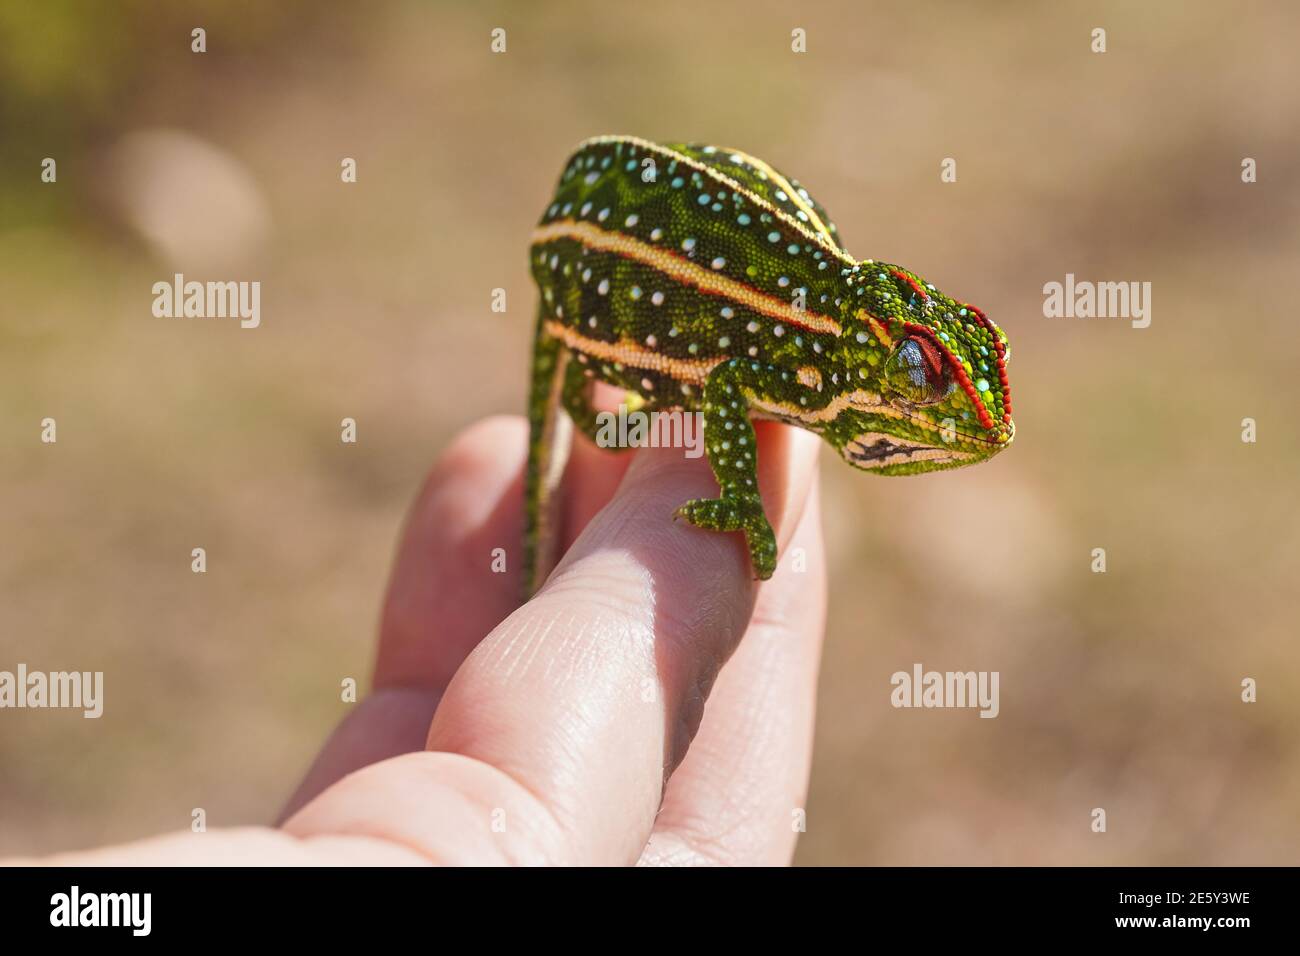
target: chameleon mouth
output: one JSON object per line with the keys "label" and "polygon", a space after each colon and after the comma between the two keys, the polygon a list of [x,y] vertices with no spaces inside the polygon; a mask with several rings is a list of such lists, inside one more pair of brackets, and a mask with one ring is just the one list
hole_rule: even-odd
{"label": "chameleon mouth", "polygon": [[[967,433],[939,431],[937,442],[926,439],[914,439],[887,432],[865,431],[842,445],[841,452],[846,461],[860,469],[891,474],[955,467],[985,461],[1009,445],[1014,435],[1014,425],[1007,421],[1005,429],[992,439]],[[935,428],[933,423],[913,416],[906,416],[929,428]],[[958,434],[970,444],[963,448],[952,439]]]}
{"label": "chameleon mouth", "polygon": [[878,432],[868,432],[859,435],[845,444],[841,450],[845,459],[857,467],[867,470],[881,470],[904,465],[926,463],[932,467],[942,465],[957,465],[979,460],[986,456],[950,447],[942,447]]}

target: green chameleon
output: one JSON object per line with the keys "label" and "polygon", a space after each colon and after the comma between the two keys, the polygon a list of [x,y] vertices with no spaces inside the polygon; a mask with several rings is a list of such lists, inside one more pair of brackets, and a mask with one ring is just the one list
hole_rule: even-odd
{"label": "green chameleon", "polygon": [[676,409],[702,413],[706,454],[721,491],[719,498],[688,500],[676,513],[692,524],[717,531],[744,531],[756,577],[770,578],[777,563],[775,536],[763,510],[758,488],[753,418],[774,419],[817,432],[851,464],[876,474],[903,475],[956,467],[986,460],[1010,444],[1014,435],[1007,371],[1007,337],[979,309],[946,296],[919,276],[896,265],[850,257],[825,211],[799,183],[742,151],[710,146],[655,143],[629,136],[602,136],[583,142],[564,168],[554,197],[532,237],[530,264],[540,295],[529,400],[530,444],[526,480],[525,587],[531,595],[547,572],[550,552],[548,502],[568,448],[559,406],[578,429],[593,437],[600,427],[590,399],[592,381],[601,380],[627,390],[644,411]]}

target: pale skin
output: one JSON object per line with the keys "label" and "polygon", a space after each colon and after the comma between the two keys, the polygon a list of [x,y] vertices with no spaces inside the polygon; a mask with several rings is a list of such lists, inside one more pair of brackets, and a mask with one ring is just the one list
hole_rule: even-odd
{"label": "pale skin", "polygon": [[[332,734],[286,808],[280,825],[177,833],[114,847],[17,862],[82,865],[679,864],[771,865],[791,861],[809,774],[816,680],[825,612],[825,570],[816,479],[817,437],[773,423],[759,423],[760,485],[782,558],[774,577],[760,586],[754,579],[742,535],[703,531],[669,517],[682,502],[718,493],[704,458],[689,461],[680,450],[654,448],[617,456],[576,440],[561,496],[563,559],[541,592],[517,610],[518,572],[490,573],[492,548],[519,553],[526,426],[520,419],[497,418],[478,423],[459,436],[438,460],[409,515],[385,599],[372,690]],[[805,556],[799,571],[791,557],[799,548]]]}

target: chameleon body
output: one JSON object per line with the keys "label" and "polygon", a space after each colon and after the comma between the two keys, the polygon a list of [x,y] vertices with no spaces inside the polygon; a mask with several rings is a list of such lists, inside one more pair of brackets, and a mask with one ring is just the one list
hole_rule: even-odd
{"label": "chameleon body", "polygon": [[906,475],[985,461],[1013,439],[1006,336],[978,308],[945,295],[916,274],[894,264],[851,258],[826,212],[799,183],[742,151],[704,145],[663,145],[628,136],[602,136],[583,143],[570,159],[532,240],[529,263],[540,294],[529,401],[530,449],[526,480],[525,574],[529,594],[539,586],[549,563],[548,499],[567,445],[560,408],[578,429],[594,437],[599,423],[589,397],[593,379],[633,392],[644,411],[682,409],[703,414],[705,451],[720,489],[719,498],[685,501],[676,514],[702,529],[745,532],[756,577],[769,578],[776,567],[776,542],[759,498],[753,418],[775,419],[817,432],[852,465],[880,475]]}

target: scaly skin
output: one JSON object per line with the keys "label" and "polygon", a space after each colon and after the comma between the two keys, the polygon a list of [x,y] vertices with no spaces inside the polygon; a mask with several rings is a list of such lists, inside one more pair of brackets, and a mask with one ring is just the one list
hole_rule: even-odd
{"label": "scaly skin", "polygon": [[849,257],[825,210],[798,184],[761,161],[736,150],[696,145],[660,145],[632,137],[605,136],[582,143],[566,167],[554,198],[534,234],[529,261],[541,294],[529,405],[532,436],[527,477],[526,588],[532,594],[548,570],[548,502],[561,443],[554,437],[558,405],[589,436],[596,429],[588,388],[596,378],[638,395],[646,410],[682,409],[703,413],[707,453],[721,496],[684,502],[677,514],[699,527],[745,532],[756,577],[768,579],[777,565],[776,544],[758,493],[752,417],[779,420],[817,432],[852,465],[881,475],[914,474],[984,461],[1011,443],[1014,433],[1006,368],[1009,351],[1005,335],[975,307],[949,297],[901,266]]}

